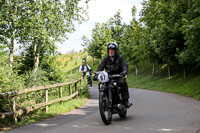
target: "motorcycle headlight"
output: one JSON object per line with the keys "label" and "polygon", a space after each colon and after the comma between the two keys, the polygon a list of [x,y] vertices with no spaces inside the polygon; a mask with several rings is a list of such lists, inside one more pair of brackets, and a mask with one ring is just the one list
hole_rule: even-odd
{"label": "motorcycle headlight", "polygon": [[117,86],[117,83],[115,82],[114,81],[113,86]]}

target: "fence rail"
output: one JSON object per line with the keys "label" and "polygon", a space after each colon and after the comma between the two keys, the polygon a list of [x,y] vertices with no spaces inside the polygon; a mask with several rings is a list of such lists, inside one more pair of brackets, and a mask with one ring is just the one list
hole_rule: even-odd
{"label": "fence rail", "polygon": [[[79,95],[81,90],[83,89],[82,82],[83,79],[81,78],[68,82],[60,83],[51,85],[47,85],[36,87],[19,90],[10,92],[2,93],[0,93],[0,98],[10,98],[12,102],[12,112],[0,112],[0,119],[8,118],[9,117],[13,117],[16,123],[17,123],[17,117],[22,116],[20,115],[26,114],[34,110],[36,110],[42,107],[46,107],[46,112],[48,112],[48,105],[49,105],[56,102],[69,100],[70,99]],[[30,106],[16,110],[16,98],[18,97],[32,92],[33,93],[40,91],[43,91],[41,90],[45,90],[45,102],[39,103],[35,105]],[[49,89],[55,88],[58,87],[59,87],[59,98],[49,100]],[[63,87],[68,85],[68,91],[69,95],[63,97]],[[79,87],[76,85],[79,84]],[[74,89],[74,93],[73,91]]]}

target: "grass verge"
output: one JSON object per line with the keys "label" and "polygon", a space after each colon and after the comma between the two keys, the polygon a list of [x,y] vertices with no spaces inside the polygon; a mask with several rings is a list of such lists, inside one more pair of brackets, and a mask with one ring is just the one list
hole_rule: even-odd
{"label": "grass verge", "polygon": [[151,75],[147,74],[141,74],[136,76],[134,73],[130,73],[128,76],[127,81],[130,89],[131,88],[137,88],[154,90],[161,91],[178,94],[181,95],[191,97],[197,100],[200,100],[200,75],[192,75],[186,79],[184,79],[180,76],[178,74],[169,78],[159,76],[153,77]]}

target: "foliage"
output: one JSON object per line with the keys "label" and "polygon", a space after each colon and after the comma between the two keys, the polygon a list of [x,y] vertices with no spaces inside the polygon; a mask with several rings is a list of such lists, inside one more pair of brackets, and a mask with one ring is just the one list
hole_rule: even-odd
{"label": "foliage", "polygon": [[112,39],[111,34],[112,33],[110,29],[109,29],[107,24],[103,23],[102,24],[98,23],[97,24],[96,22],[95,27],[92,32],[92,38],[89,44],[88,48],[88,52],[92,57],[92,54],[95,58],[100,59],[102,59],[106,54],[107,56],[107,49],[106,51],[107,45],[108,43],[114,40]]}
{"label": "foliage", "polygon": [[7,50],[5,50],[6,46],[5,45],[1,45],[0,43],[0,58],[2,59],[5,54],[6,56]]}
{"label": "foliage", "polygon": [[[95,58],[100,59],[106,55],[106,46],[109,41],[115,41],[119,44],[120,50],[120,54],[122,54],[128,62],[128,63],[136,65],[136,69],[138,69],[138,65],[145,60],[150,61],[150,64],[153,64],[153,74],[155,71],[155,64],[167,64],[168,68],[168,72],[169,78],[171,75],[171,66],[174,69],[181,65],[184,71],[184,78],[186,77],[188,70],[192,68],[197,69],[199,66],[200,55],[199,54],[200,47],[199,43],[200,43],[199,37],[200,33],[199,26],[199,21],[200,9],[199,11],[200,2],[192,0],[191,1],[183,0],[168,0],[170,1],[162,0],[151,0],[147,1],[142,2],[143,7],[140,13],[140,17],[139,21],[135,18],[136,8],[134,5],[132,8],[132,19],[130,24],[122,24],[122,19],[119,10],[115,15],[109,19],[107,23],[97,23],[92,33],[92,39],[90,40],[85,37],[83,38],[84,44],[87,48],[88,53]],[[108,32],[101,32],[103,31],[110,31]]]}
{"label": "foliage", "polygon": [[46,55],[47,56],[43,56],[42,60],[41,58],[42,63],[40,65],[41,69],[45,71],[47,73],[45,74],[48,79],[48,81],[56,83],[57,82],[64,82],[64,79],[63,74],[60,69],[57,68],[57,65],[56,56],[52,56]]}
{"label": "foliage", "polygon": [[120,10],[118,11],[117,12],[114,16],[109,19],[107,23],[109,28],[110,28],[111,32],[111,34],[113,41],[119,42],[121,38],[123,35],[122,20],[121,14]]}
{"label": "foliage", "polygon": [[[24,88],[24,81],[23,77],[18,76],[17,73],[18,72],[12,71],[12,69],[8,66],[7,62],[9,57],[8,57],[4,55],[5,56],[0,56],[0,93],[3,93],[13,91]],[[11,100],[6,98],[7,99],[0,99],[0,111],[5,112],[3,111],[7,112],[5,111],[11,111]]]}
{"label": "foliage", "polygon": [[137,65],[139,62],[144,60],[146,54],[145,47],[143,39],[143,29],[141,25],[135,20],[132,20],[131,24],[133,25],[127,26],[125,27],[126,29],[125,35],[122,40],[120,44],[120,50],[121,52],[125,57],[129,63]]}
{"label": "foliage", "polygon": [[36,72],[32,71],[34,70],[26,71],[26,72],[24,76],[25,78],[25,85],[28,89],[28,87],[38,86],[46,84],[48,84],[48,77],[46,77],[47,72],[42,70],[43,69],[38,69],[38,71]]}
{"label": "foliage", "polygon": [[[196,41],[198,37],[193,35],[199,35],[199,32],[191,33],[194,31],[199,31],[198,26],[194,26],[198,30],[193,29],[188,32],[189,27],[193,27],[193,20],[198,19],[198,15],[197,6],[199,2],[195,1],[177,0],[164,1],[166,0],[157,1],[151,0],[149,1],[145,1],[141,4],[143,4],[143,8],[140,14],[141,16],[140,21],[145,24],[145,28],[144,33],[146,42],[148,42],[146,46],[147,52],[150,60],[154,62],[161,62],[166,63],[174,66],[179,65],[184,65],[184,74],[186,71],[186,65],[190,66],[194,66],[199,63],[195,61],[198,56],[199,47],[198,46],[199,44],[197,40],[195,47],[194,44],[196,43],[191,43],[190,36],[192,36]],[[194,13],[196,8],[197,14]]]}
{"label": "foliage", "polygon": [[45,54],[49,54],[48,52],[52,50],[54,54],[56,49],[55,42],[61,42],[67,37],[67,33],[71,33],[75,30],[74,25],[75,20],[79,23],[83,21],[87,20],[87,16],[86,9],[88,5],[89,0],[85,0],[83,5],[80,4],[81,0],[67,1],[58,0],[56,1],[48,1],[40,0],[36,1],[24,0],[26,1],[20,0],[10,0],[6,1],[4,0],[0,2],[0,13],[1,11],[0,18],[0,43],[8,46],[10,54],[10,67],[12,67],[13,61],[13,55],[15,46],[15,42],[19,44],[21,48],[22,47],[28,48],[31,47],[33,58],[33,65],[32,67],[36,73],[39,66],[40,60],[41,49],[45,50]]}
{"label": "foliage", "polygon": [[199,10],[200,5],[200,1],[198,0],[196,1],[190,1],[189,5],[188,3],[189,8],[186,14],[183,15],[182,21],[183,25],[182,24],[181,31],[182,31],[184,35],[184,39],[186,40],[185,45],[185,49],[182,51],[178,51],[180,52],[178,58],[180,63],[184,63],[185,62],[194,64],[198,63],[199,65],[200,59],[200,51],[199,53],[200,47],[200,41],[199,37],[200,33],[200,8]]}
{"label": "foliage", "polygon": [[23,78],[18,76],[16,72],[11,70],[11,69],[8,65],[7,63],[8,59],[8,57],[6,56],[2,56],[0,60],[0,93],[8,92],[9,91],[13,91],[24,87],[23,85],[24,81],[23,83]]}
{"label": "foliage", "polygon": [[[61,42],[68,37],[66,35],[75,31],[74,22],[80,23],[87,20],[87,16],[86,9],[90,0],[86,0],[82,1],[81,0],[65,1],[61,0],[53,1],[39,0],[35,1],[25,0],[12,0],[4,1],[0,0],[0,68],[0,93],[36,86],[47,84],[62,82],[76,78],[77,78],[77,75],[71,75],[58,68],[56,59],[55,54],[57,49],[56,42]],[[0,108],[1,112],[11,111],[10,99],[0,99]],[[14,57],[15,42],[20,46],[20,50],[15,51],[20,54]],[[80,3],[84,1],[84,4]],[[71,60],[74,58],[71,56]],[[9,60],[10,62],[8,66]]]}
{"label": "foliage", "polygon": [[[75,53],[73,52],[68,55],[48,56],[44,56],[46,57],[41,60],[42,62],[36,74],[32,69],[32,71],[28,71],[24,74],[22,74],[24,78],[24,83],[22,84],[27,85],[26,86],[22,88],[44,85],[61,82],[62,81],[70,81],[74,79],[76,79],[80,77],[80,75],[77,70],[75,71],[77,72],[71,74],[70,70],[68,72],[67,69],[78,69],[74,64],[75,62],[79,62],[78,63],[77,65],[81,64],[81,59],[77,57],[79,57],[83,56],[83,57],[87,55],[87,53]],[[27,124],[43,119],[63,113],[65,113],[69,111],[70,110],[75,109],[73,105],[76,104],[75,106],[78,107],[84,103],[89,96],[88,92],[88,88],[87,81],[86,79],[82,82],[84,90],[81,91],[80,97],[81,99],[64,102],[63,104],[58,103],[54,104],[49,107],[49,113],[45,113],[43,109],[39,110],[39,115],[43,114],[43,117],[38,117],[38,111],[36,111],[24,117],[19,121],[18,126]],[[16,98],[17,102],[17,108],[22,106],[25,107],[24,101],[28,102],[32,100],[33,100],[37,103],[40,103],[45,101],[45,97],[44,96],[45,92],[41,90],[41,92],[32,93]],[[11,106],[11,101],[7,99],[1,99],[1,110],[0,112],[12,111]],[[59,96],[59,88],[49,89],[49,100],[56,98]],[[0,122],[0,130],[2,126],[3,127],[7,126],[14,127],[11,125],[15,125],[17,124],[13,124],[12,120],[6,119]],[[63,90],[63,96],[65,96],[69,95],[69,91],[67,90],[68,86]],[[63,78],[59,81],[60,77],[56,77],[52,76],[52,75],[57,75],[61,74]],[[70,67],[65,68],[65,61],[69,63]],[[54,78],[59,78],[57,79],[50,79],[51,76]],[[88,63],[90,62],[90,58],[88,58]],[[54,71],[51,74],[50,76],[50,71]],[[58,73],[57,69],[61,70]],[[73,60],[71,60],[71,57],[73,57]],[[82,101],[81,104],[80,103],[79,105],[80,101]],[[60,63],[60,66],[57,64]],[[78,87],[80,87],[79,84]],[[67,109],[66,107],[67,104]]]}

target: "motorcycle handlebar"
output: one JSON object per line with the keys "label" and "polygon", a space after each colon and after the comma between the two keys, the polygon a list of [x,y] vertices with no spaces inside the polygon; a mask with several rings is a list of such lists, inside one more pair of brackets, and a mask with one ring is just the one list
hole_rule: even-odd
{"label": "motorcycle handlebar", "polygon": [[[119,74],[115,74],[113,75],[109,75],[109,78],[122,78],[126,77],[126,76]],[[97,71],[99,72],[92,72],[96,75],[97,75],[102,71]]]}
{"label": "motorcycle handlebar", "polygon": [[109,75],[109,78],[123,78],[125,76],[118,74],[114,75]]}

